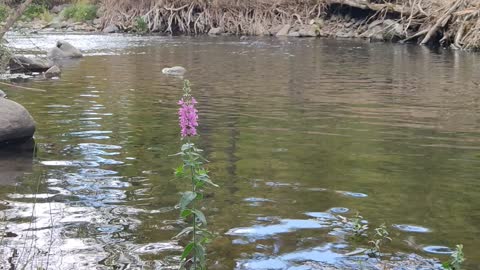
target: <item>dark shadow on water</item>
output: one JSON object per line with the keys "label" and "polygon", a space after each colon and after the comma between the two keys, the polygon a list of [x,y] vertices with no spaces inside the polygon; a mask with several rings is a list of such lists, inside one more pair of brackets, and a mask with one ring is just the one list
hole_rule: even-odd
{"label": "dark shadow on water", "polygon": [[11,145],[4,146],[0,148],[0,186],[14,185],[19,177],[23,176],[25,173],[32,172],[35,143],[33,139],[28,141],[21,144]]}

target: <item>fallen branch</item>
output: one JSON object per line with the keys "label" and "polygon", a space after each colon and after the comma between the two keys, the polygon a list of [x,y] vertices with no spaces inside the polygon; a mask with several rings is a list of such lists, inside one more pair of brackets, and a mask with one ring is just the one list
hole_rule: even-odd
{"label": "fallen branch", "polygon": [[6,83],[4,82],[0,82],[0,84],[8,86],[15,88],[25,89],[26,90],[38,92],[47,92],[46,90],[35,88],[26,87],[13,84]]}
{"label": "fallen branch", "polygon": [[440,26],[446,24],[446,22],[450,19],[452,14],[463,2],[463,0],[456,0],[452,5],[448,11],[441,17],[437,21],[430,29],[420,44],[423,45],[427,44],[433,35],[435,33],[436,33]]}

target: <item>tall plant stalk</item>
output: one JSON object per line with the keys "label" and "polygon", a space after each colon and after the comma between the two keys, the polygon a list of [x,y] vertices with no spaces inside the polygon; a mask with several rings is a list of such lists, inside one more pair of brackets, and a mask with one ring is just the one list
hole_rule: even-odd
{"label": "tall plant stalk", "polygon": [[184,192],[178,205],[181,211],[180,216],[186,220],[191,222],[191,226],[186,228],[175,237],[180,238],[191,234],[191,240],[185,247],[181,257],[182,262],[179,269],[206,269],[206,256],[205,245],[211,240],[211,233],[206,229],[207,223],[205,215],[198,209],[197,204],[201,202],[203,198],[203,189],[206,184],[217,187],[210,179],[208,172],[203,165],[207,160],[200,154],[204,151],[196,147],[192,140],[193,136],[197,136],[198,118],[198,112],[195,106],[197,102],[191,94],[190,81],[184,80],[183,95],[178,103],[180,106],[178,113],[182,140],[186,141],[181,147],[181,151],[175,155],[181,156],[183,163],[175,171],[176,178],[189,179],[192,186],[190,191]]}

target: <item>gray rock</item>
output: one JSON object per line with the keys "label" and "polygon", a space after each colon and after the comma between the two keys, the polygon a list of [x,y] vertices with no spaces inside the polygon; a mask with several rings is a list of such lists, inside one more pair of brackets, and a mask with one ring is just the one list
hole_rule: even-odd
{"label": "gray rock", "polygon": [[103,33],[115,33],[119,31],[119,28],[115,25],[110,25],[106,26],[103,30]]}
{"label": "gray rock", "polygon": [[291,31],[293,32],[289,32],[288,35],[290,37],[300,37],[300,33],[297,31]]}
{"label": "gray rock", "polygon": [[291,27],[292,26],[288,24],[283,26],[282,27],[275,35],[278,36],[287,36]]}
{"label": "gray rock", "polygon": [[311,25],[305,25],[301,27],[300,28],[298,32],[300,37],[316,37],[318,36],[320,32],[320,28],[317,25],[313,24]]}
{"label": "gray rock", "polygon": [[61,75],[61,71],[59,67],[56,65],[54,65],[44,73],[45,78],[49,78],[58,77]]}
{"label": "gray rock", "polygon": [[23,56],[14,56],[10,59],[9,64],[9,66],[11,73],[24,72],[43,72],[47,70],[54,65],[52,62],[46,59],[39,58],[33,57],[31,58]]}
{"label": "gray rock", "polygon": [[23,142],[33,137],[35,130],[35,123],[33,119],[27,110],[21,105],[11,100],[2,98],[0,101],[0,115],[2,116],[0,119],[0,144],[9,144],[19,142]]}
{"label": "gray rock", "polygon": [[186,69],[184,67],[178,66],[173,66],[175,67],[167,68],[162,69],[162,73],[164,74],[177,76],[181,76],[185,74],[186,73]]}
{"label": "gray rock", "polygon": [[369,24],[367,30],[360,35],[362,37],[369,38],[370,40],[377,41],[391,40],[398,39],[402,39],[406,37],[403,31],[403,26],[391,19],[386,20],[377,20]]}
{"label": "gray rock", "polygon": [[282,29],[283,25],[276,25],[274,26],[273,26],[268,30],[270,35],[273,35],[271,36],[275,35]]}
{"label": "gray rock", "polygon": [[208,33],[208,35],[219,35],[223,33],[224,32],[222,28],[218,27],[214,27],[216,28],[211,28]]}
{"label": "gray rock", "polygon": [[0,98],[6,98],[7,95],[6,94],[4,91],[0,90]]}
{"label": "gray rock", "polygon": [[75,47],[69,43],[65,41],[57,41],[57,45],[48,52],[47,57],[50,59],[74,58],[79,58],[83,56],[81,52]]}

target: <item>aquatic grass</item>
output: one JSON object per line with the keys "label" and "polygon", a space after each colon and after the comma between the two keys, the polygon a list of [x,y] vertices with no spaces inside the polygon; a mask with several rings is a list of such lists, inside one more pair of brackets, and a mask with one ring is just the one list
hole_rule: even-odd
{"label": "aquatic grass", "polygon": [[385,224],[381,224],[380,226],[374,229],[375,232],[372,240],[368,241],[372,246],[372,248],[368,251],[367,255],[371,256],[372,257],[380,257],[381,255],[381,249],[385,243],[393,241],[392,240],[392,238],[388,235],[390,235]]}
{"label": "aquatic grass", "polygon": [[191,94],[190,81],[184,80],[183,94],[182,98],[177,102],[180,107],[178,111],[181,139],[186,142],[181,146],[181,150],[176,155],[181,157],[183,162],[175,171],[175,176],[180,179],[188,179],[191,184],[191,191],[187,191],[183,193],[178,206],[181,212],[180,216],[191,223],[191,226],[184,229],[174,238],[178,239],[185,236],[191,235],[192,239],[185,247],[181,257],[181,262],[180,269],[206,269],[206,250],[205,245],[210,242],[212,235],[206,228],[207,222],[205,215],[199,208],[199,204],[203,198],[203,189],[205,185],[209,185],[217,187],[211,180],[208,174],[208,170],[204,168],[203,164],[208,161],[200,154],[204,151],[196,147],[192,140],[193,137],[197,136],[198,116],[198,112],[195,106],[197,102]]}
{"label": "aquatic grass", "polygon": [[465,260],[465,259],[463,251],[463,245],[459,244],[460,245],[456,245],[456,249],[454,251],[451,255],[451,260],[442,264],[443,268],[447,270],[461,270],[462,265]]}

